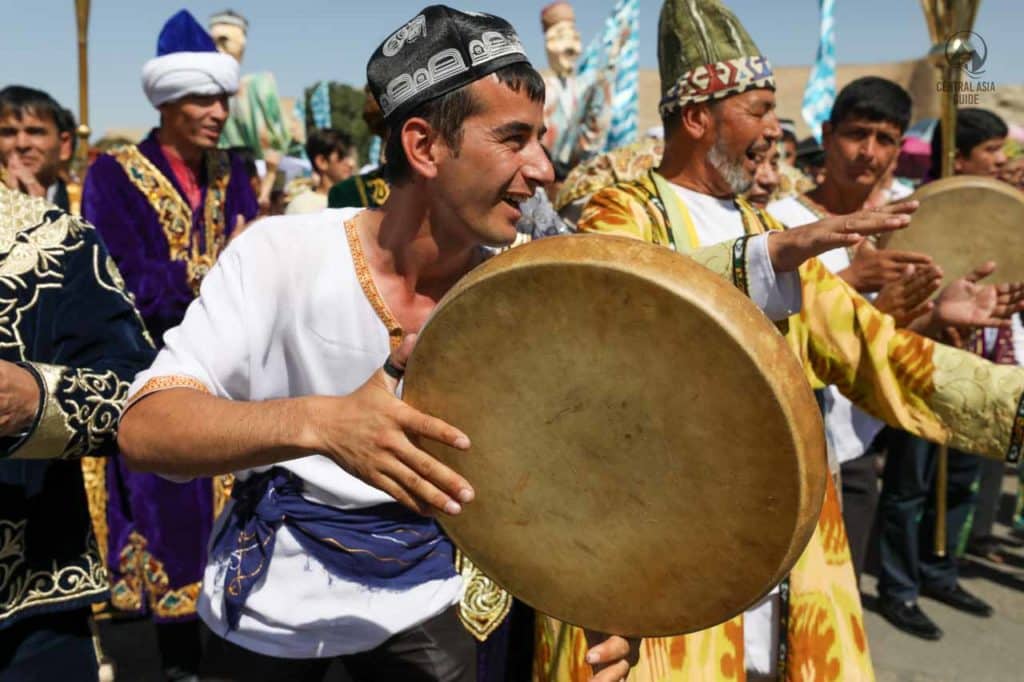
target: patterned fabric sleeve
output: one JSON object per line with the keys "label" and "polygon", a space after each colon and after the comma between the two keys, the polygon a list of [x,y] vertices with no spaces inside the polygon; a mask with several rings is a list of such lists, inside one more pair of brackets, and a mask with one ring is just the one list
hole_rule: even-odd
{"label": "patterned fabric sleeve", "polygon": [[[648,183],[628,183],[605,188],[593,195],[583,210],[577,226],[579,231],[625,236],[667,246],[670,242],[667,226],[664,219],[654,207],[650,200],[642,194]],[[746,236],[690,251],[686,254],[722,278],[727,279],[747,294],[747,279]]]}
{"label": "patterned fabric sleeve", "polygon": [[30,431],[1,455],[27,459],[79,457],[85,455],[110,455],[116,450],[116,427],[131,379],[153,359],[154,351],[140,319],[124,289],[124,282],[93,228],[78,222],[78,229],[71,231],[68,239],[82,241],[76,248],[68,250],[64,278],[50,328],[44,331],[55,339],[56,352],[44,362],[30,358],[21,365],[33,373],[41,390],[41,405]]}
{"label": "patterned fabric sleeve", "polygon": [[802,265],[803,307],[799,316],[791,319],[788,340],[801,361],[813,385],[834,384],[853,403],[879,419],[934,442],[946,443],[957,449],[989,457],[1018,461],[1024,439],[1024,420],[1022,398],[1024,391],[1024,368],[991,363],[979,357],[896,328],[891,317],[880,312],[841,279],[832,274],[815,258]]}

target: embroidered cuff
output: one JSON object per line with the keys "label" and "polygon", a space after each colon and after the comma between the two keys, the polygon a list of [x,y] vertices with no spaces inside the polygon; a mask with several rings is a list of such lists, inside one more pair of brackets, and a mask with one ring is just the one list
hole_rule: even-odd
{"label": "embroidered cuff", "polygon": [[35,421],[26,436],[11,449],[9,456],[21,459],[53,459],[62,458],[75,434],[68,415],[63,410],[58,400],[59,385],[65,371],[63,367],[41,363],[19,363],[20,366],[30,371],[37,381],[40,392],[40,404]]}
{"label": "embroidered cuff", "polygon": [[1013,463],[1019,463],[1024,446],[1024,395],[1022,395],[1018,404],[1010,434],[1010,441],[1006,456],[1006,461]]}
{"label": "embroidered cuff", "polygon": [[176,388],[186,388],[206,393],[210,393],[209,389],[202,382],[195,378],[187,375],[166,375],[151,378],[135,393],[128,398],[122,414],[142,399],[148,396],[161,391]]}
{"label": "embroidered cuff", "polygon": [[734,285],[746,296],[750,296],[748,275],[747,270],[747,245],[751,235],[745,235],[734,242],[732,250],[732,275]]}

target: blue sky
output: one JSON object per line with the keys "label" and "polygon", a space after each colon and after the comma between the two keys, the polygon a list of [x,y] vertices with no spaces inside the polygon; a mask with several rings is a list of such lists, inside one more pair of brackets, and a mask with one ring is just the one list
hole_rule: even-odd
{"label": "blue sky", "polygon": [[[186,4],[161,0],[92,0],[90,31],[90,104],[93,131],[98,135],[111,128],[145,128],[157,119],[142,93],[138,78],[142,64],[155,53],[156,37],[164,20],[184,5],[204,24],[211,13],[230,6],[250,19],[249,47],[242,72],[273,71],[283,95],[298,95],[304,87],[325,78],[362,86],[367,58],[380,41],[427,3],[420,0],[193,0]],[[4,30],[0,39],[0,84],[19,83],[44,89],[77,112],[76,34],[72,0],[0,0],[4,14]],[[914,58],[925,54],[931,46],[918,0],[836,0],[837,57],[840,63],[860,63]],[[816,0],[727,0],[764,52],[778,65],[810,64],[815,56],[819,15]],[[983,0],[975,28],[990,48],[984,77],[1000,84],[1024,83],[1019,66],[1024,56],[1019,37],[1024,26],[1024,3],[1019,0]],[[491,12],[505,17],[517,27],[533,62],[540,67],[545,64],[539,13],[546,0],[478,0],[472,3],[449,0],[454,7]],[[656,68],[656,27],[660,1],[641,0],[641,68]],[[597,33],[614,0],[576,0],[577,21],[585,42]]]}

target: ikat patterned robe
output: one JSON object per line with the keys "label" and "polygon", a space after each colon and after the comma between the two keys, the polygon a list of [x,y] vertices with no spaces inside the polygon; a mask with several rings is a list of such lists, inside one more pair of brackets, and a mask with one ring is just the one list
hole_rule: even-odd
{"label": "ikat patterned robe", "polygon": [[[933,441],[989,457],[1017,461],[1023,437],[1021,399],[1024,388],[1024,369],[992,364],[975,356],[896,328],[891,318],[876,309],[843,281],[832,274],[815,258],[800,267],[803,303],[800,314],[787,320],[785,335],[813,387],[835,384],[853,403],[882,420]],[[830,481],[817,529],[789,577],[785,626],[783,676],[788,681],[873,680],[874,676],[864,629],[862,610],[835,488]],[[616,184],[597,191],[582,212],[578,226],[581,231],[621,235],[677,248],[745,290],[745,262],[735,256],[738,239],[715,245],[700,245],[685,206],[665,180],[652,170],[635,181]],[[644,640],[639,662],[628,679],[641,682],[745,680],[742,615],[716,627],[686,636]],[[571,681],[589,679],[590,669],[583,661],[586,645],[582,630],[538,615],[535,678]],[[784,228],[774,219],[737,199],[748,235]]]}

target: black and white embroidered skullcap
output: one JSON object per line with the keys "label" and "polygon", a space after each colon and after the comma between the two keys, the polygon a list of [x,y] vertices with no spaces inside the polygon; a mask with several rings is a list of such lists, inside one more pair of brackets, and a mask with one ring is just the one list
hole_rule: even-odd
{"label": "black and white embroidered skullcap", "polygon": [[488,14],[459,11],[443,5],[432,5],[424,9],[385,40],[372,55],[367,66],[367,81],[382,110],[385,122],[396,120],[424,103],[467,85],[510,64],[529,61],[514,28],[504,19]]}

